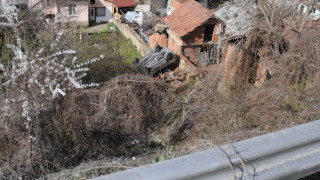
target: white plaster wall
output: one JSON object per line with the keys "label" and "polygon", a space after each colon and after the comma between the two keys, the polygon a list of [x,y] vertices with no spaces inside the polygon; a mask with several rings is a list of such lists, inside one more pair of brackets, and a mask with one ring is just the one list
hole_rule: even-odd
{"label": "white plaster wall", "polygon": [[69,20],[79,22],[88,22],[88,2],[86,1],[75,1],[70,3],[76,4],[76,14],[74,15],[69,15],[69,6],[62,7],[60,8],[61,12],[57,17],[56,17],[58,21],[59,19],[62,21],[66,20],[67,21]]}
{"label": "white plaster wall", "polygon": [[96,17],[96,21],[97,23],[110,21],[112,18],[112,8],[113,7],[109,6],[107,7],[106,8],[106,16],[98,16]]}
{"label": "white plaster wall", "polygon": [[75,17],[75,21],[82,22],[88,22],[88,2],[86,1],[82,1],[80,2],[75,2],[75,3],[77,6],[77,16]]}
{"label": "white plaster wall", "polygon": [[28,6],[34,8],[34,10],[40,10],[45,14],[56,14],[57,12],[57,10],[54,2],[52,5],[53,6],[47,6],[45,5],[45,1],[43,0],[28,0]]}

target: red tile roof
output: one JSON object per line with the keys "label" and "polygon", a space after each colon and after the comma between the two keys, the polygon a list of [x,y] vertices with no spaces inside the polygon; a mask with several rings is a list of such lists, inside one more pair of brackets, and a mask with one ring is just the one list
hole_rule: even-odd
{"label": "red tile roof", "polygon": [[171,6],[176,9],[182,6],[182,4],[186,2],[187,1],[189,0],[172,0],[171,2]]}
{"label": "red tile roof", "polygon": [[213,12],[204,7],[199,3],[193,0],[188,0],[190,1],[185,2],[182,6],[175,10],[174,10],[172,14],[168,16],[163,19],[170,29],[174,31],[178,36],[183,37],[197,28],[214,16]]}
{"label": "red tile roof", "polygon": [[129,7],[134,7],[136,6],[136,2],[133,0],[113,0],[113,3],[116,7],[120,8]]}

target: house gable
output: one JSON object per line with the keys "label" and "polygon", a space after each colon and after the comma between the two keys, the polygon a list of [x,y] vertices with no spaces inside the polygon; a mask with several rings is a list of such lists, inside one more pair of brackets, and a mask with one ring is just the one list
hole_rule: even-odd
{"label": "house gable", "polygon": [[185,3],[179,8],[175,10],[172,14],[164,18],[164,21],[175,34],[181,38],[186,35],[188,34],[206,22],[213,17],[214,17],[214,15],[211,11],[207,9],[197,2],[193,0],[190,0]]}

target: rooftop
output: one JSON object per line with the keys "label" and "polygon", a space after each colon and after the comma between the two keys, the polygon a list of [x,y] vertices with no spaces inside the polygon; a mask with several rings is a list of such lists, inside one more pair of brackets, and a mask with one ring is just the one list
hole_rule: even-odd
{"label": "rooftop", "polygon": [[136,2],[133,0],[111,0],[111,1],[115,6],[119,8],[130,7],[134,7],[136,6]]}
{"label": "rooftop", "polygon": [[174,10],[172,14],[164,18],[165,23],[169,26],[169,28],[175,32],[178,36],[182,37],[186,35],[191,32],[214,16],[214,14],[209,10],[197,2],[193,0],[189,0],[183,4],[184,5],[178,8],[179,9]]}

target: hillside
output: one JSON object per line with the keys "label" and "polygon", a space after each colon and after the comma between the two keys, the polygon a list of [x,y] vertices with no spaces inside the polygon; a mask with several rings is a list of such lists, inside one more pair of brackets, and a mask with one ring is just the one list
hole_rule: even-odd
{"label": "hillside", "polygon": [[[255,11],[242,9],[238,11],[237,7],[243,6],[225,3],[226,9],[221,8],[217,15],[224,18],[219,27],[227,26],[227,34],[220,34],[218,43],[219,61],[202,66],[187,55],[191,50],[187,45],[179,47],[185,51],[174,57],[180,58],[180,65],[164,67],[153,76],[146,76],[134,61],[142,58],[130,39],[126,39],[114,22],[92,28],[76,26],[72,23],[53,23],[38,18],[27,10],[16,13],[16,8],[8,5],[0,23],[0,105],[0,154],[0,179],[85,179],[160,161],[238,141],[304,123],[320,119],[320,80],[320,21],[310,19],[309,14],[292,15],[292,8],[260,2],[254,5]],[[240,19],[252,21],[244,24],[253,28],[237,31],[240,25],[228,17],[231,12],[236,19],[235,12],[255,13]],[[170,28],[169,33],[155,32],[170,48]],[[199,53],[200,60],[206,52],[205,48],[194,47],[194,51]],[[216,22],[215,16],[206,16],[205,23]],[[183,37],[184,42],[192,39],[192,32]],[[203,24],[199,23],[199,28],[195,27],[197,33]],[[183,36],[188,32],[180,31]]]}

